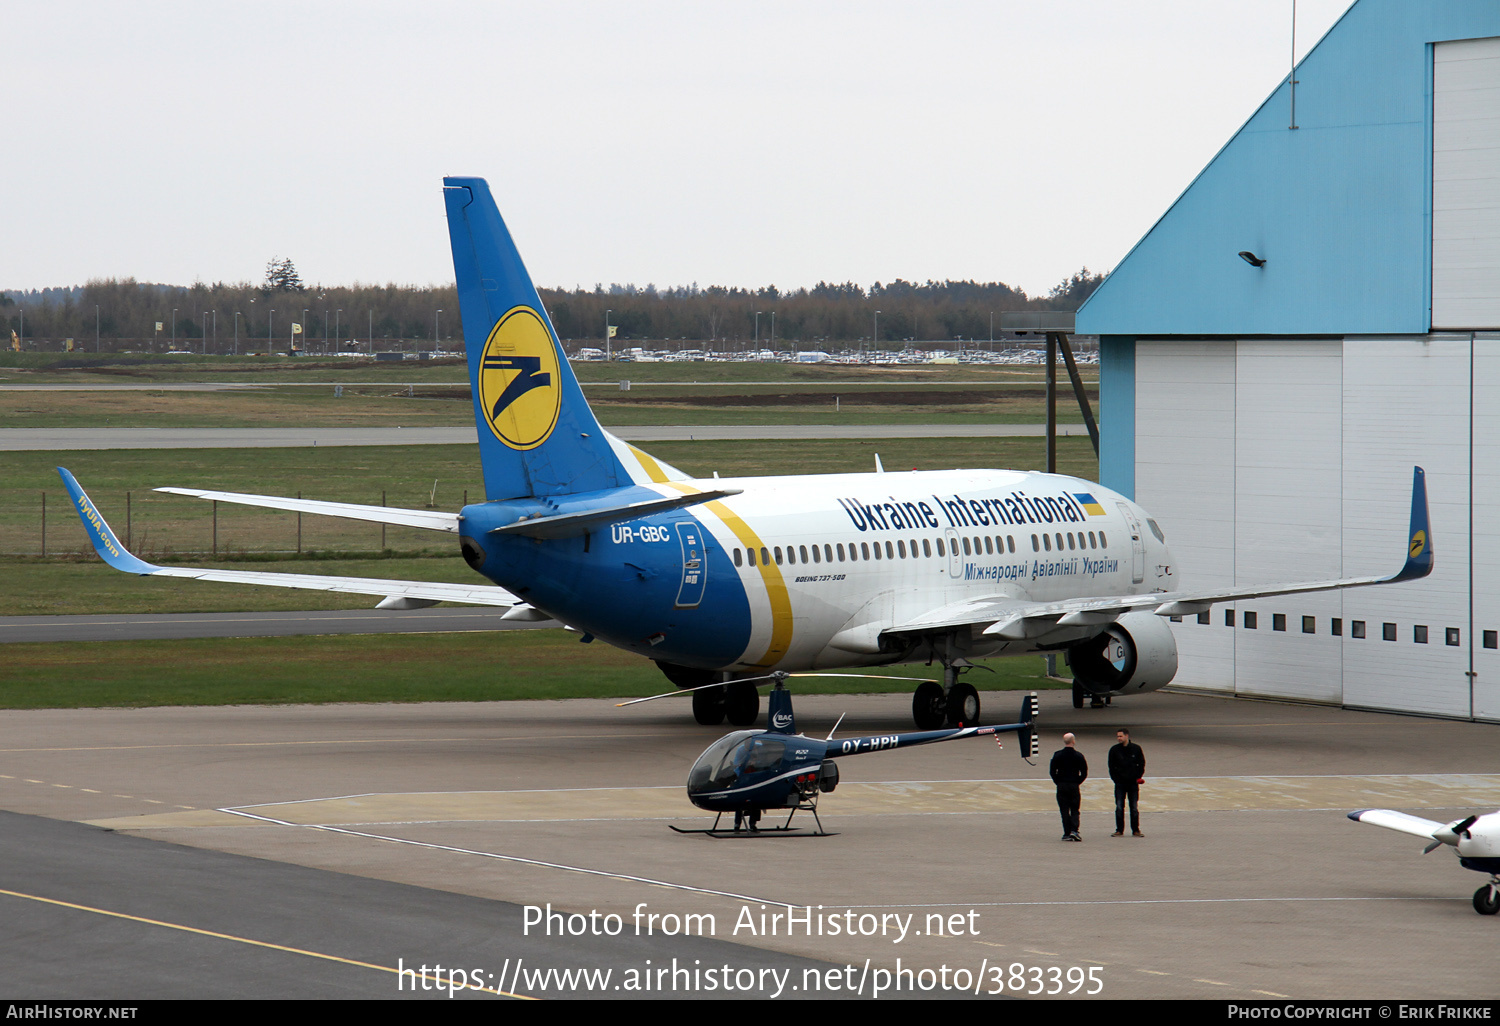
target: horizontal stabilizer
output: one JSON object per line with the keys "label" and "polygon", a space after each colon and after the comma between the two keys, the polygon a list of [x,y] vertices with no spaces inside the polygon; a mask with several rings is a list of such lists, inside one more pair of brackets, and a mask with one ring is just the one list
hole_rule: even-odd
{"label": "horizontal stabilizer", "polygon": [[741,493],[743,489],[718,489],[665,497],[617,506],[558,515],[524,518],[514,523],[490,530],[489,534],[517,534],[528,537],[551,539],[578,536],[587,533],[599,524],[627,520],[683,507],[704,503]]}
{"label": "horizontal stabilizer", "polygon": [[458,514],[432,510],[414,510],[394,507],[374,506],[253,494],[170,487],[158,487],[155,491],[189,496],[203,499],[372,522],[458,534],[460,518]]}

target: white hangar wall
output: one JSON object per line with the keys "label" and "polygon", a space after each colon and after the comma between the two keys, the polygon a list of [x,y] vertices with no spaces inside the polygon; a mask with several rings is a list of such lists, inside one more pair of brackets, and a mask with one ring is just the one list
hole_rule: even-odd
{"label": "white hangar wall", "polygon": [[1500,334],[1296,340],[1138,340],[1135,344],[1135,497],[1161,523],[1178,563],[1179,587],[1196,588],[1393,573],[1404,559],[1413,465],[1426,469],[1437,568],[1428,579],[1399,585],[1251,601],[1172,625],[1182,652],[1179,685],[1235,694],[1281,697],[1428,714],[1500,720],[1500,588],[1500,521],[1484,512],[1500,508]]}
{"label": "white hangar wall", "polygon": [[1100,481],[1139,500],[1161,522],[1178,561],[1179,587],[1245,585],[1394,572],[1405,550],[1412,465],[1426,469],[1437,569],[1425,580],[1392,586],[1251,602],[1172,625],[1183,653],[1178,683],[1214,691],[1500,721],[1500,208],[1500,4],[1492,0],[1357,0],[1205,167],[1077,312],[1077,331],[1101,337]]}

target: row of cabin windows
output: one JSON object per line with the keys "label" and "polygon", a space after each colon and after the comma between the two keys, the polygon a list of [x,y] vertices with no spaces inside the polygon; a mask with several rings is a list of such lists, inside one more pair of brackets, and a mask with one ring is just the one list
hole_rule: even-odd
{"label": "row of cabin windows", "polygon": [[[1485,629],[1482,633],[1482,646],[1487,649],[1500,649],[1500,631]],[[1367,638],[1367,623],[1363,620],[1350,620],[1348,633],[1353,639]],[[1443,628],[1444,644],[1456,647],[1461,645],[1461,629],[1456,627]],[[1381,625],[1381,636],[1383,641],[1394,642],[1398,640],[1398,624],[1384,621]],[[1412,643],[1429,644],[1429,626],[1413,624],[1412,629]],[[1245,629],[1258,629],[1258,617],[1256,611],[1242,611],[1241,623]],[[1301,616],[1301,631],[1305,634],[1317,634],[1317,618],[1313,616]],[[1272,631],[1287,631],[1287,616],[1281,613],[1272,613]],[[1345,621],[1341,618],[1329,618],[1330,636],[1343,636]],[[1224,625],[1230,627],[1236,626],[1235,609],[1225,608],[1224,613]],[[1197,615],[1197,623],[1210,624],[1210,614],[1205,612]],[[1181,617],[1171,617],[1175,621],[1181,622]]]}
{"label": "row of cabin windows", "polygon": [[[944,539],[905,540],[849,543],[847,549],[843,543],[835,544],[763,547],[732,550],[736,567],[774,564],[823,563],[869,560],[917,558],[920,550],[921,557],[932,558],[935,545],[937,557],[946,557]],[[1081,532],[1031,536],[1033,551],[1053,551],[1055,537],[1057,551],[1071,550],[1107,547],[1107,539],[1102,532]],[[963,555],[1013,554],[1017,551],[1014,536],[964,536],[960,539]]]}

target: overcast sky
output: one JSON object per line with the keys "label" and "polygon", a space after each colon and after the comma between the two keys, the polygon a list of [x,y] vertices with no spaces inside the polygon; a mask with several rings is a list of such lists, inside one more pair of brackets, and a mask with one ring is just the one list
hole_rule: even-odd
{"label": "overcast sky", "polygon": [[[1039,294],[1082,265],[1105,271],[1116,263],[1288,72],[1292,0],[977,0],[973,2],[633,2],[101,2],[10,3],[0,55],[7,115],[0,124],[0,288],[44,288],[111,276],[180,284],[261,279],[272,256],[290,256],[309,283],[452,281],[440,180],[445,173],[486,176],[538,285],[571,287],[615,282],[796,287],[827,280],[997,279]],[[1349,0],[1298,0],[1297,52],[1302,57],[1347,7]]]}

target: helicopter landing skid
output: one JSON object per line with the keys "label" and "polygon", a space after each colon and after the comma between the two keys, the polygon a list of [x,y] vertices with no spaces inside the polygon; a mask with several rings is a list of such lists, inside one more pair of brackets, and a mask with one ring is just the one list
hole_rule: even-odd
{"label": "helicopter landing skid", "polygon": [[[824,830],[816,811],[815,803],[796,806],[792,810],[785,823],[778,826],[720,829],[719,824],[723,816],[722,812],[716,815],[713,827],[702,829],[685,829],[669,823],[669,828],[680,834],[701,834],[720,839],[729,838],[745,839],[758,838],[824,837],[837,835]],[[790,826],[792,819],[798,811],[810,811],[818,827],[811,831]]]}

